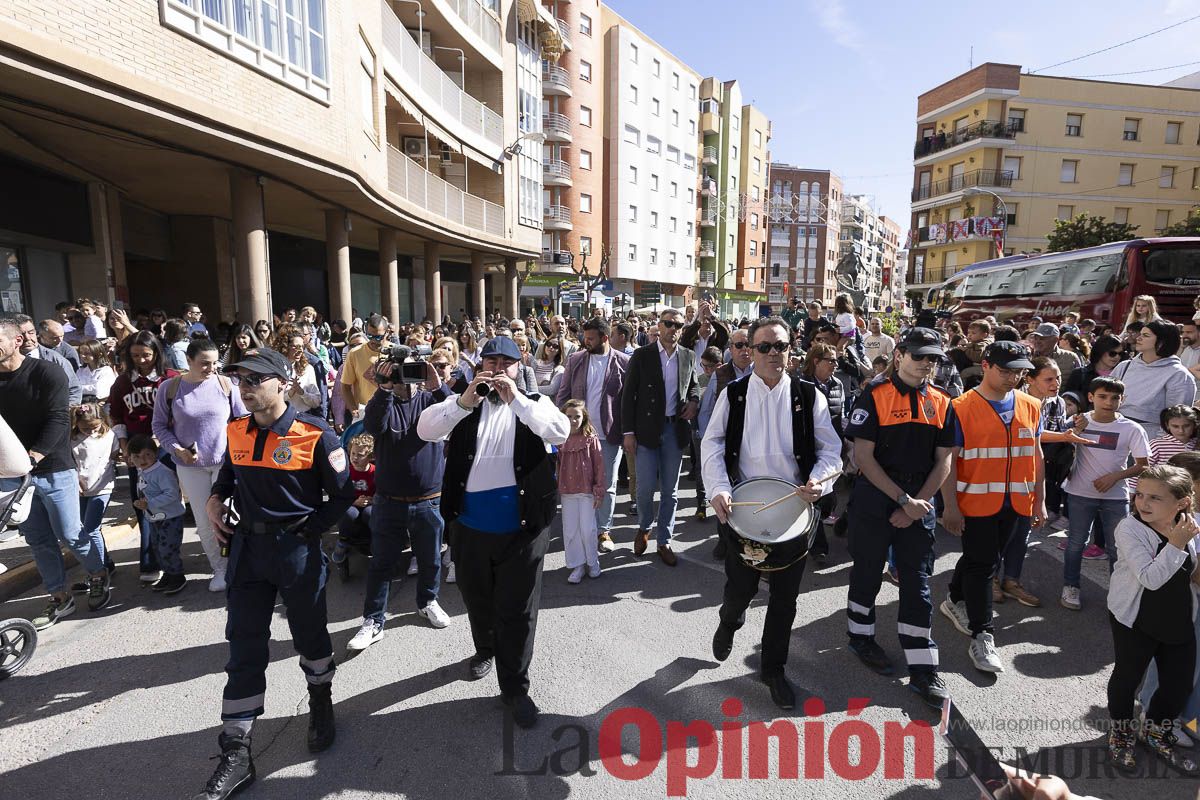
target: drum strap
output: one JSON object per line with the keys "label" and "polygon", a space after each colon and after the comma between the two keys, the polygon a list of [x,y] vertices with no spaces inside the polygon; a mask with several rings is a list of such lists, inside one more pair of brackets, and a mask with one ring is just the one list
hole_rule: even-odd
{"label": "drum strap", "polygon": [[[793,451],[803,480],[808,480],[816,463],[816,444],[812,410],[815,404],[816,385],[790,375],[791,382]],[[737,482],[740,476],[739,457],[745,422],[745,404],[749,383],[749,377],[730,382],[725,390],[728,394],[729,411],[726,428],[726,469],[731,482]]]}

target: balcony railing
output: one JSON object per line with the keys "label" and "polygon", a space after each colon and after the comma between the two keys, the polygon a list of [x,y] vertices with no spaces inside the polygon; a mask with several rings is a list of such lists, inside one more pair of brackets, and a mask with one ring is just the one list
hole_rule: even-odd
{"label": "balcony railing", "polygon": [[699,257],[715,257],[716,253],[715,243],[710,240],[702,240],[699,247]]}
{"label": "balcony railing", "polygon": [[972,187],[1011,187],[1014,174],[1010,171],[986,170],[980,169],[928,184],[919,186],[911,190],[911,200],[915,202],[924,200]]}
{"label": "balcony railing", "polygon": [[565,206],[557,205],[551,205],[544,208],[544,223],[554,223],[568,225],[572,225],[572,217],[571,210]]}
{"label": "balcony railing", "polygon": [[564,20],[560,18],[557,18],[557,24],[562,41],[566,47],[571,47],[571,29],[568,23]]}
{"label": "balcony railing", "polygon": [[716,225],[717,215],[715,210],[704,210],[701,215],[700,220],[701,227],[710,227]]}
{"label": "balcony railing", "polygon": [[949,133],[941,132],[917,141],[914,147],[914,158],[919,158],[980,138],[996,138],[1013,139],[1020,130],[1020,127],[996,120],[984,120]]}
{"label": "balcony railing", "polygon": [[714,165],[718,163],[718,152],[716,146],[704,146],[702,153],[702,160],[704,164]]}
{"label": "balcony railing", "polygon": [[570,163],[556,159],[548,159],[543,161],[543,173],[545,178],[556,178],[570,181],[572,177],[572,169]]}
{"label": "balcony railing", "polygon": [[1006,227],[1004,218],[998,217],[978,216],[945,223],[937,223],[916,229],[915,241],[920,244],[943,244],[951,242],[993,238],[998,228],[1002,229]]}
{"label": "balcony railing", "polygon": [[543,132],[547,134],[558,134],[570,137],[572,132],[572,124],[570,119],[564,115],[556,112],[550,112],[542,116]]}
{"label": "balcony railing", "polygon": [[699,274],[699,284],[703,287],[711,287],[715,285],[716,279],[716,273],[713,271],[701,271]]}
{"label": "balcony railing", "polygon": [[388,185],[391,192],[438,216],[475,230],[502,237],[505,230],[505,216],[503,207],[479,197],[466,193],[426,170],[417,162],[407,157],[398,148],[388,147]]}
{"label": "balcony railing", "polygon": [[569,72],[564,68],[556,65],[544,64],[542,71],[542,82],[569,92],[571,89]]}
{"label": "balcony railing", "polygon": [[418,45],[395,14],[388,2],[382,0],[383,35],[385,50],[385,68],[392,66],[398,77],[407,77],[407,81],[397,82],[416,94],[422,94],[436,108],[427,108],[435,120],[443,123],[447,120],[457,121],[470,132],[482,136],[495,145],[504,146],[504,122],[502,116],[462,90]]}
{"label": "balcony railing", "polygon": [[489,13],[482,0],[443,0],[464,23],[492,49],[498,54],[501,52],[501,44],[502,40],[500,23],[495,16]]}

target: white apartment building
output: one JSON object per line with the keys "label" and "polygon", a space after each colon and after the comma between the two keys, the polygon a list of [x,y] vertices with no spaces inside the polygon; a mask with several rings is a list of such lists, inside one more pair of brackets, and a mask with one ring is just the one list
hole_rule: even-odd
{"label": "white apartment building", "polygon": [[841,214],[842,221],[839,242],[839,262],[851,253],[858,257],[863,271],[860,275],[860,286],[865,294],[865,306],[872,310],[880,308],[883,280],[883,237],[880,216],[875,212],[873,196],[862,194],[846,194],[842,205]]}
{"label": "white apartment building", "polygon": [[682,306],[697,280],[696,248],[697,200],[697,129],[699,74],[605,6],[606,126],[608,141],[606,243],[611,249],[610,275],[614,280],[614,290],[646,296],[645,282],[661,286],[661,302]]}

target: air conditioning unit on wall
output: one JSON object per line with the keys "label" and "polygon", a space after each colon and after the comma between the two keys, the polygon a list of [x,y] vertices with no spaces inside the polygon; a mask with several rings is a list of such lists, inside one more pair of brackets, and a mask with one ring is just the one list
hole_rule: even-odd
{"label": "air conditioning unit on wall", "polygon": [[424,137],[403,137],[403,150],[406,156],[419,160],[424,160],[427,154],[426,145],[426,141]]}

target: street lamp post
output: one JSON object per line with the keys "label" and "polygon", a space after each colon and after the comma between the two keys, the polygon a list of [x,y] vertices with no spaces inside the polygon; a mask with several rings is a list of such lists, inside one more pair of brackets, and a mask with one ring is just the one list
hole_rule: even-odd
{"label": "street lamp post", "polygon": [[[1002,230],[1006,230],[1007,224],[1007,207],[1003,198],[998,194],[992,191],[975,187],[968,187],[963,190],[963,197],[971,197],[985,194],[993,197],[999,203],[1002,217]],[[997,251],[997,257],[1004,257],[1002,240],[996,243]]]}

